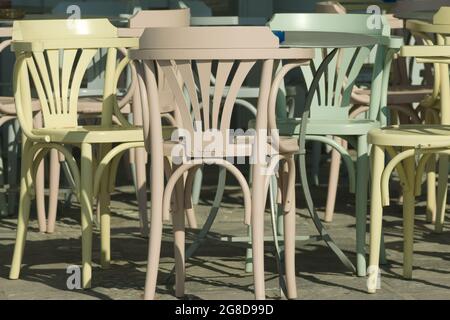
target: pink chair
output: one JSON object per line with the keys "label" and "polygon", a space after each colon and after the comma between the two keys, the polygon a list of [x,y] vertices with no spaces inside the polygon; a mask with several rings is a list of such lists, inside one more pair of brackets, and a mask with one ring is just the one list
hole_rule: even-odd
{"label": "pink chair", "polygon": [[[122,28],[118,30],[120,36],[125,37],[140,37],[145,28],[174,27],[180,27],[189,26],[190,20],[190,9],[171,9],[169,10],[145,10],[139,11],[129,19],[129,28]],[[135,161],[136,165],[137,190],[139,209],[140,212],[147,212],[147,200],[146,171],[145,164],[148,156],[143,148],[135,148],[132,161]],[[180,123],[180,115],[178,111],[175,107],[175,103],[173,95],[163,77],[160,77],[161,84],[159,87],[159,92],[161,111],[161,117],[170,124],[175,127]],[[134,94],[132,102],[133,123],[140,126],[143,125],[143,119],[141,103],[141,98],[139,94]],[[189,226],[193,228],[197,228],[197,224],[193,209],[187,210],[187,217]]]}
{"label": "pink chair", "polygon": [[[277,129],[267,123],[275,124],[275,102],[268,111],[268,99],[276,97],[278,87],[271,87],[274,65],[282,60],[291,60],[283,66],[281,73],[313,58],[313,51],[308,49],[280,49],[276,38],[267,27],[193,27],[189,28],[168,28],[146,29],[140,39],[140,49],[130,50],[130,58],[144,60],[145,76],[140,82],[144,106],[149,104],[144,113],[144,132],[146,147],[151,157],[151,194],[152,209],[148,264],[145,294],[145,299],[154,299],[162,238],[162,221],[169,218],[170,200],[174,198],[173,211],[173,220],[176,272],[176,297],[184,296],[185,266],[185,234],[184,211],[192,207],[191,195],[193,176],[197,168],[204,163],[224,167],[233,174],[241,185],[244,195],[245,212],[244,223],[251,225],[254,269],[255,295],[258,300],[265,298],[264,281],[264,214],[267,193],[270,177],[266,162],[267,146],[277,145],[273,141],[266,145],[267,129]],[[263,134],[252,137],[232,137],[227,141],[229,148],[219,147],[210,152],[203,148],[197,149],[176,140],[163,140],[158,93],[158,79],[162,71],[176,99],[176,105],[181,117],[180,128],[192,138],[194,133],[201,134],[200,145],[208,145],[206,135],[216,130],[223,137],[227,137],[231,116],[238,91],[249,72],[258,61],[263,62],[256,120],[256,131]],[[285,259],[288,297],[293,299],[297,296],[295,277],[295,171],[294,153],[298,151],[298,141],[294,139],[273,137],[280,147],[275,154],[283,164],[280,171],[282,178],[280,197],[284,206]],[[245,156],[260,155],[252,165],[253,180],[251,192],[246,179],[227,158],[236,154],[236,150],[241,150]],[[216,76],[215,93],[210,101],[210,77],[212,73]],[[224,100],[221,92],[228,83],[230,90]],[[190,105],[186,103],[183,89],[189,94]],[[168,180],[164,188],[164,170]],[[187,171],[188,175],[186,182],[182,178]],[[213,72],[213,64],[217,64],[217,71]],[[196,86],[201,91],[197,95]],[[183,160],[177,163],[174,159]]]}

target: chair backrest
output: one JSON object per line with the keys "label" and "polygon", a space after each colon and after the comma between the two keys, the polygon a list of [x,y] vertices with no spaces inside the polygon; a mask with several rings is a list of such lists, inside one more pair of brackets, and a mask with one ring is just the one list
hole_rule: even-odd
{"label": "chair backrest", "polygon": [[[322,2],[317,2],[316,7],[315,13],[335,13],[340,14],[353,13],[355,12],[347,12],[347,10],[340,2],[334,1],[326,1]],[[402,20],[397,18],[391,13],[392,14],[384,14],[386,17],[392,30],[397,29],[402,29],[403,27],[403,22]]]}
{"label": "chair backrest", "polygon": [[22,127],[31,128],[31,90],[30,75],[40,102],[45,127],[60,128],[77,127],[77,105],[80,88],[87,69],[92,59],[99,49],[106,48],[108,52],[106,67],[106,78],[103,96],[102,124],[109,125],[112,121],[112,116],[115,106],[115,88],[119,76],[116,72],[117,55],[117,48],[124,47],[137,46],[137,38],[118,38],[116,29],[107,19],[65,20],[31,20],[15,21],[13,26],[12,47],[17,57],[14,73],[15,94],[17,110]]}
{"label": "chair backrest", "polygon": [[144,10],[136,12],[129,20],[129,29],[133,30],[134,33],[133,36],[140,36],[145,28],[162,27],[178,27],[189,26],[190,22],[190,8],[184,8],[182,9],[156,10]]}
{"label": "chair backrest", "polygon": [[[442,45],[450,45],[450,7],[441,7],[433,17],[433,23],[415,20],[408,20],[406,23],[406,28],[416,40],[416,42],[427,46]],[[433,82],[433,92],[429,100],[422,102],[426,105],[431,106],[437,106],[440,98],[440,89],[441,67],[448,68],[447,64],[440,67],[436,62],[434,65],[434,72],[431,72],[430,64],[425,64],[425,67],[424,71],[427,71],[424,76],[428,82]],[[435,121],[438,119],[432,119]]]}
{"label": "chair backrest", "polygon": [[[146,29],[140,39],[140,49],[129,50],[130,57],[145,60],[149,100],[156,92],[157,88],[149,86],[157,81],[151,79],[155,77],[155,65],[162,70],[173,93],[182,118],[181,122],[182,128],[189,132],[219,130],[226,137],[226,132],[230,127],[230,122],[237,95],[246,77],[258,61],[263,61],[260,86],[260,96],[258,101],[256,127],[267,128],[267,103],[275,59],[307,59],[313,56],[311,49],[280,49],[278,40],[267,27],[189,27],[187,28],[158,28]],[[210,80],[211,74],[215,75],[216,81],[212,98],[210,92],[212,87]],[[229,86],[228,94],[223,98],[224,87]],[[184,96],[184,91],[190,96],[187,102]],[[150,113],[155,110],[155,106],[149,106]]]}
{"label": "chair backrest", "polygon": [[[347,119],[349,114],[351,95],[355,81],[364,63],[369,57],[372,47],[362,47],[353,48],[341,48],[328,65],[327,69],[320,81],[311,106],[311,118]],[[335,32],[352,33],[376,37],[381,45],[390,35],[390,29],[385,17],[380,16],[381,22],[380,28],[370,28],[367,22],[371,15],[355,14],[348,15],[334,14],[275,14],[268,25],[274,30],[285,31]],[[335,48],[317,48],[315,57],[310,66],[301,67],[308,89],[316,71],[324,59]],[[372,78],[382,76],[380,68],[384,63],[384,51],[376,55],[374,70],[379,70],[378,74],[373,73]],[[368,113],[371,118],[377,117],[380,106],[379,103],[371,103],[371,108],[377,108]],[[376,81],[373,85],[380,85],[380,81]],[[377,48],[382,47],[378,44]]]}
{"label": "chair backrest", "polygon": [[[316,5],[316,13],[326,13],[347,14],[347,9],[338,2],[336,1],[326,1],[322,2],[318,2]],[[408,78],[405,59],[395,59],[393,68],[397,71],[393,75],[390,81],[394,80],[400,84],[405,84]],[[404,25],[402,20],[397,18],[392,14],[386,14],[384,15],[389,23],[393,35],[403,35],[403,27]],[[374,63],[376,57],[373,51],[369,59],[369,63]]]}
{"label": "chair backrest", "polygon": [[[131,2],[123,1],[116,2],[112,4],[107,1],[101,1],[97,0],[91,1],[78,1],[64,1],[60,2],[52,9],[52,13],[57,15],[61,19],[66,16],[71,19],[73,14],[79,14],[79,17],[75,16],[73,17],[78,19],[88,17],[106,17],[117,18],[121,15],[126,14],[132,14],[135,9]],[[86,73],[87,82],[81,90],[80,95],[85,96],[96,96],[101,95],[105,79],[105,74],[104,74],[106,59],[106,54],[105,50],[100,50],[93,58],[89,67]]]}
{"label": "chair backrest", "polygon": [[[181,9],[159,10],[143,10],[138,12],[129,19],[129,27],[125,30],[121,29],[121,33],[130,36],[140,37],[146,28],[165,27],[188,27],[190,22],[190,8],[185,8]],[[158,87],[161,113],[165,113],[176,112],[175,105],[175,99],[173,94],[169,87],[162,71],[158,69]],[[180,115],[176,115],[175,119],[178,119]]]}

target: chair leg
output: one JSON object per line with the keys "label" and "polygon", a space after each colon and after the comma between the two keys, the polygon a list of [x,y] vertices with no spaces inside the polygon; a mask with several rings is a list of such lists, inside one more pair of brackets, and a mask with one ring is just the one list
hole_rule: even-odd
{"label": "chair leg", "polygon": [[[185,211],[186,218],[187,220],[188,226],[193,229],[197,229],[198,227],[197,220],[195,215],[195,211],[192,204],[190,207],[191,208],[186,208]],[[190,195],[192,203],[193,204],[193,194],[191,190],[189,197]],[[186,173],[183,177],[184,181],[186,180],[187,175]],[[183,202],[184,200],[184,191],[183,193]],[[193,188],[196,186],[194,185],[191,187]],[[194,178],[194,183],[196,183],[195,179]],[[185,185],[185,181],[183,184],[184,185]],[[199,171],[201,170],[197,170],[197,172]]]}
{"label": "chair leg", "polygon": [[436,167],[436,159],[433,155],[428,162],[426,167],[427,183],[427,203],[426,214],[427,222],[435,223],[436,219],[436,171],[435,173]]}
{"label": "chair leg", "polygon": [[[109,164],[105,169],[100,182],[100,186],[98,198],[98,204],[97,213],[100,217],[100,229],[101,251],[101,265],[103,269],[109,268],[111,259],[111,245],[110,236],[111,232],[110,211],[110,188],[109,190],[110,182],[109,184],[111,173],[111,165]],[[100,162],[107,153],[111,149],[111,145],[107,144],[102,144],[100,147],[98,161]]]}
{"label": "chair leg", "polygon": [[[34,185],[35,187],[35,193],[37,213],[39,228],[40,232],[46,232],[46,223],[45,200],[45,192],[44,194],[45,186],[45,182],[44,175],[45,177],[44,159],[40,164],[37,171]],[[34,125],[38,128],[42,127],[42,117],[40,113],[35,115],[34,120]]]}
{"label": "chair leg", "polygon": [[[185,223],[184,200],[184,180],[182,176],[177,182],[175,188],[175,196],[177,203],[175,211],[174,209],[173,218],[174,246],[175,264],[175,288],[176,286],[175,293],[176,297],[181,298],[184,296],[185,290]],[[178,167],[174,165],[174,172]]]}
{"label": "chair leg", "polygon": [[18,279],[20,272],[22,259],[25,245],[30,212],[31,200],[29,189],[31,186],[27,185],[26,175],[31,174],[31,163],[33,162],[28,159],[29,155],[28,150],[32,144],[27,141],[25,137],[24,137],[22,153],[21,176],[20,183],[19,206],[16,239],[9,277],[11,279]]}
{"label": "chair leg", "polygon": [[372,153],[373,164],[372,169],[371,198],[370,215],[370,253],[368,273],[368,280],[367,284],[369,293],[375,293],[378,286],[380,248],[382,229],[382,216],[381,187],[381,178],[384,167],[384,148],[373,144]]}
{"label": "chair leg", "polygon": [[[8,216],[7,203],[6,196],[4,192],[0,192],[0,217],[4,217]],[[3,189],[5,186],[5,182],[4,165],[3,161],[2,152],[0,152],[0,185]],[[0,146],[1,150],[3,149],[1,145]]]}
{"label": "chair leg", "polygon": [[297,297],[296,277],[295,268],[295,257],[296,223],[296,210],[295,187],[295,166],[294,161],[292,158],[291,165],[288,166],[288,170],[292,170],[294,172],[289,172],[289,175],[293,176],[293,181],[289,182],[287,187],[291,189],[291,199],[286,200],[290,202],[289,207],[287,212],[284,212],[284,256],[286,280],[287,294],[287,299],[296,299]]}
{"label": "chair leg", "polygon": [[[100,223],[101,245],[101,265],[103,269],[109,268],[111,259],[111,252],[110,233],[111,235],[110,211],[109,207],[110,201],[110,195],[108,191],[108,180],[109,174],[106,173],[102,179],[99,195],[99,201],[98,201],[100,216]],[[106,168],[105,171],[109,171]]]}
{"label": "chair leg", "polygon": [[321,148],[322,146],[320,142],[314,142],[316,141],[312,142],[312,152],[311,157],[312,155],[311,162],[311,171],[312,183],[314,186],[318,186],[319,184],[320,161],[321,159]]}
{"label": "chair leg", "polygon": [[145,286],[144,295],[144,299],[149,300],[153,300],[155,296],[159,265],[162,237],[163,221],[162,206],[162,202],[164,191],[164,174],[162,168],[164,168],[163,161],[157,157],[154,155],[152,158],[152,162],[151,177],[150,182],[151,180],[151,217],[148,252],[147,267]]}
{"label": "chair leg", "polygon": [[92,172],[93,160],[92,145],[84,142],[81,146],[81,181],[80,194],[81,216],[82,240],[82,284],[83,288],[91,288],[92,264],[92,244],[93,222],[93,211],[92,207],[93,199],[93,185]]}
{"label": "chair leg", "polygon": [[379,264],[383,265],[387,265],[388,264],[386,254],[385,239],[384,232],[382,232],[380,246],[380,257]]}
{"label": "chair leg", "polygon": [[60,168],[59,155],[57,150],[52,150],[50,156],[50,174],[49,197],[49,202],[47,224],[47,233],[53,233],[55,228],[56,219],[58,202],[59,187],[60,177]]}
{"label": "chair leg", "polygon": [[446,203],[447,199],[448,174],[448,155],[439,155],[439,165],[438,180],[437,203],[436,220],[435,227],[435,231],[439,233],[443,232],[443,224],[445,216]]}
{"label": "chair leg", "polygon": [[149,232],[148,221],[147,199],[146,176],[146,159],[147,154],[145,149],[140,148],[135,149],[136,171],[137,197],[139,211],[141,234],[144,237],[148,237]]}
{"label": "chair leg", "polygon": [[264,169],[261,164],[257,163],[252,166],[253,173],[252,178],[252,199],[251,210],[252,214],[251,216],[252,238],[253,264],[255,295],[255,299],[260,300],[265,299],[264,261],[264,219],[265,203],[263,203],[264,195],[264,175],[260,172]]}
{"label": "chair leg", "polygon": [[[335,206],[337,190],[338,185],[341,157],[340,153],[336,149],[332,149],[331,154],[331,161],[329,175],[328,190],[324,220],[327,222],[332,222]],[[337,143],[341,144],[342,139],[335,137],[334,139]]]}
{"label": "chair leg", "polygon": [[355,214],[356,218],[356,242],[357,264],[357,276],[366,276],[366,262],[365,251],[366,235],[367,213],[368,176],[369,172],[369,165],[367,141],[367,136],[358,136],[357,164],[356,177],[356,204],[355,208],[356,212]]}
{"label": "chair leg", "polygon": [[193,185],[192,196],[192,201],[194,205],[198,205],[201,191],[201,188],[203,180],[203,171],[201,168],[197,170]]}
{"label": "chair leg", "polygon": [[410,279],[412,278],[413,252],[414,230],[414,213],[415,209],[414,184],[414,179],[415,159],[411,157],[404,160],[405,173],[408,180],[409,186],[408,188],[404,188],[403,193],[404,198],[403,211],[403,238],[404,245],[403,252],[404,250],[403,265],[403,274],[405,278]]}
{"label": "chair leg", "polygon": [[7,137],[8,161],[7,165],[9,190],[8,193],[8,214],[11,215],[15,214],[17,206],[17,167],[19,160],[19,146],[18,142],[19,132],[19,125],[17,120],[13,120],[15,121],[10,121],[7,125],[8,132]]}
{"label": "chair leg", "polygon": [[[251,273],[253,270],[253,255],[251,245],[251,241],[247,244],[250,246],[246,249],[245,266],[245,272],[247,273]],[[248,238],[251,239],[252,234],[251,229],[252,228],[248,227],[247,232]]]}

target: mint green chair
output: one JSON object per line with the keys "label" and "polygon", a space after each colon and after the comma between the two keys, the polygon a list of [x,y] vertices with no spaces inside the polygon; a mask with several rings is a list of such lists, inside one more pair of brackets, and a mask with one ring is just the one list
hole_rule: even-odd
{"label": "mint green chair", "polygon": [[[386,124],[386,107],[381,98],[386,92],[386,84],[389,79],[390,64],[394,54],[402,43],[401,39],[391,39],[389,25],[385,17],[378,16],[379,20],[369,24],[374,16],[358,14],[347,15],[325,14],[275,14],[268,25],[275,31],[309,31],[314,40],[314,32],[335,32],[338,41],[339,33],[352,33],[372,36],[377,38],[376,55],[373,71],[371,89],[372,93],[369,110],[355,119],[350,117],[352,109],[351,100],[351,95],[355,81],[363,65],[368,59],[371,53],[368,47],[340,49],[330,64],[320,82],[312,103],[310,113],[310,119],[306,127],[307,140],[324,143],[337,150],[342,156],[348,170],[351,189],[356,186],[356,242],[357,272],[358,276],[366,276],[365,246],[369,165],[369,146],[367,142],[367,133],[372,129]],[[315,72],[323,60],[325,55],[335,48],[318,48],[312,65],[302,67],[302,71],[306,84],[309,88]],[[280,131],[280,135],[299,135],[301,128],[301,118],[290,118],[286,117],[277,119],[277,125]],[[348,152],[329,136],[337,136],[349,142],[358,152],[355,166]],[[307,199],[310,212],[316,225],[320,224],[320,220],[315,213],[311,199]],[[305,164],[300,160],[302,186],[307,182]],[[306,195],[310,197],[309,190],[305,190]],[[320,44],[319,37],[316,42]]]}

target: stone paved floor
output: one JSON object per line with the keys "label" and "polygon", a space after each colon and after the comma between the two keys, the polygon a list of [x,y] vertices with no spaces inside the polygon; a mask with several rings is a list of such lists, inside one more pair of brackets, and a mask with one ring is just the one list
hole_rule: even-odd
{"label": "stone paved floor", "polygon": [[[68,266],[80,263],[80,236],[78,207],[76,203],[70,208],[60,210],[56,232],[50,235],[38,233],[36,219],[31,221],[20,280],[7,280],[15,235],[16,219],[0,219],[0,299],[141,299],[145,275],[147,241],[139,236],[137,215],[133,193],[130,188],[120,188],[113,196],[112,239],[113,264],[105,271],[95,264],[93,270],[93,287],[89,290],[69,290],[65,284],[69,275],[66,271]],[[424,201],[417,203],[415,239],[414,280],[410,281],[401,279],[402,269],[401,207],[394,202],[386,211],[385,223],[387,252],[389,263],[382,272],[382,289],[375,295],[366,294],[366,279],[353,276],[345,269],[323,243],[298,244],[296,257],[298,293],[300,299],[450,299],[450,231],[448,223],[443,234],[433,234],[431,225],[424,222]],[[252,275],[244,272],[245,249],[232,246],[228,244],[210,242],[199,250],[196,256],[188,262],[186,292],[189,299],[252,299]],[[339,246],[354,260],[354,200],[344,187],[339,190],[335,221],[327,227]],[[222,234],[244,235],[246,230],[243,224],[242,196],[235,187],[230,187],[213,231]],[[172,287],[166,284],[165,278],[173,265],[170,225],[165,228],[157,293],[159,299],[174,299]],[[271,298],[280,299],[276,265],[272,254],[268,252],[266,256],[266,281],[267,295]],[[305,211],[300,209],[297,221],[297,233],[305,235],[314,231]],[[196,207],[199,221],[204,221],[214,186],[205,189],[200,206]],[[324,203],[325,187],[317,187],[312,189],[319,211]],[[94,263],[99,262],[99,236],[96,232],[94,240]],[[302,198],[298,196],[298,208],[303,206]]]}

